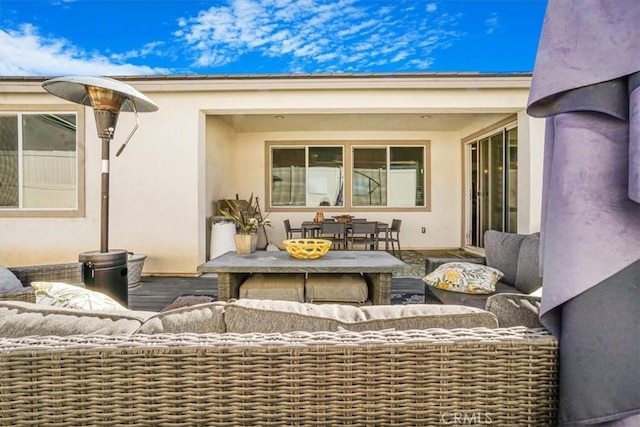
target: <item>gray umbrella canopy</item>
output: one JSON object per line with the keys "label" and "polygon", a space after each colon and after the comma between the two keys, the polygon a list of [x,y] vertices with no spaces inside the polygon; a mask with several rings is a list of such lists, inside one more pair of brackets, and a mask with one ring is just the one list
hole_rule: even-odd
{"label": "gray umbrella canopy", "polygon": [[539,47],[527,111],[533,117],[547,117],[544,162],[541,244],[543,281],[541,320],[560,340],[560,392],[559,425],[574,425],[608,423],[624,425],[640,425],[640,2],[636,0],[549,0]]}

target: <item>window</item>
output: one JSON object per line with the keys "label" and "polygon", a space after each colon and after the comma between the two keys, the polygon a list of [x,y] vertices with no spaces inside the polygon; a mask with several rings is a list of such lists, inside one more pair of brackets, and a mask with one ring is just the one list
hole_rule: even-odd
{"label": "window", "polygon": [[424,191],[425,187],[424,173],[425,151],[423,146],[406,147],[388,146],[386,147],[354,147],[353,152],[352,200],[352,206],[357,207],[381,206],[398,207],[425,207]]}
{"label": "window", "polygon": [[271,195],[271,206],[343,206],[342,198],[344,181],[343,176],[343,147],[337,146],[308,146],[310,147],[286,148],[273,148],[271,158],[271,180],[272,184]]}
{"label": "window", "polygon": [[57,112],[34,112],[0,113],[0,215],[11,216],[6,214],[17,213],[50,211],[55,212],[67,211],[80,212],[81,181],[79,152],[78,113],[74,111],[61,111]]}
{"label": "window", "polygon": [[269,204],[270,208],[285,207],[307,207],[330,206],[348,209],[353,208],[380,209],[389,208],[427,208],[425,164],[427,160],[428,146],[426,142],[376,142],[346,141],[338,145],[334,142],[305,145],[293,143],[268,143],[267,148],[270,160],[270,175]]}

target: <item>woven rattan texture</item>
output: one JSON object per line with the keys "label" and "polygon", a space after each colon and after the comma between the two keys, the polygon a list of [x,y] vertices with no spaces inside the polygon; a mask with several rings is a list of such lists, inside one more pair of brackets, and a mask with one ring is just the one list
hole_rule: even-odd
{"label": "woven rattan texture", "polygon": [[268,334],[159,335],[119,337],[42,337],[0,340],[0,419],[3,425],[19,426],[40,424],[50,426],[107,425],[196,425],[219,426],[246,425],[361,425],[428,426],[451,425],[453,416],[463,416],[503,426],[541,426],[555,424],[557,401],[557,341],[543,329],[512,328],[492,330],[487,329]]}
{"label": "woven rattan texture", "polygon": [[83,263],[66,263],[64,264],[54,264],[33,266],[17,267],[11,267],[10,269],[23,284],[24,286],[28,286],[33,282],[37,281],[60,282],[72,284],[82,284],[84,280],[83,277]]}
{"label": "woven rattan texture", "polygon": [[0,293],[0,301],[18,301],[34,303],[36,302],[36,298],[35,291],[32,287],[28,286],[16,291],[12,291],[7,293]]}

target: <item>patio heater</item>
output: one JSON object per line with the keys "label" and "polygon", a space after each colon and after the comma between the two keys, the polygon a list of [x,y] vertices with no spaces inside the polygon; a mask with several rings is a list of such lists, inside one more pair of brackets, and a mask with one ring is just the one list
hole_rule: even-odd
{"label": "patio heater", "polygon": [[152,112],[158,110],[158,106],[146,96],[130,86],[111,78],[87,76],[70,76],[51,79],[42,83],[43,89],[58,97],[78,104],[93,107],[98,136],[102,141],[101,186],[101,232],[100,251],[85,252],[79,255],[79,260],[84,263],[84,281],[86,286],[105,292],[123,304],[128,306],[127,250],[109,250],[109,183],[110,161],[110,142],[114,137],[119,112],[135,112],[136,123],[133,129],[116,154],[118,157],[139,125],[138,112]]}

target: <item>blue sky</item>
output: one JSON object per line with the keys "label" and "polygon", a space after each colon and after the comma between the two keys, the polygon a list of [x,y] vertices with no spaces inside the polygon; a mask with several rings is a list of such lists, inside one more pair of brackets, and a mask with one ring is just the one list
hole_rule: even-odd
{"label": "blue sky", "polygon": [[126,75],[352,73],[493,72],[532,72],[547,0],[226,0],[208,1],[186,0],[0,0],[0,76],[106,75],[119,76]]}

